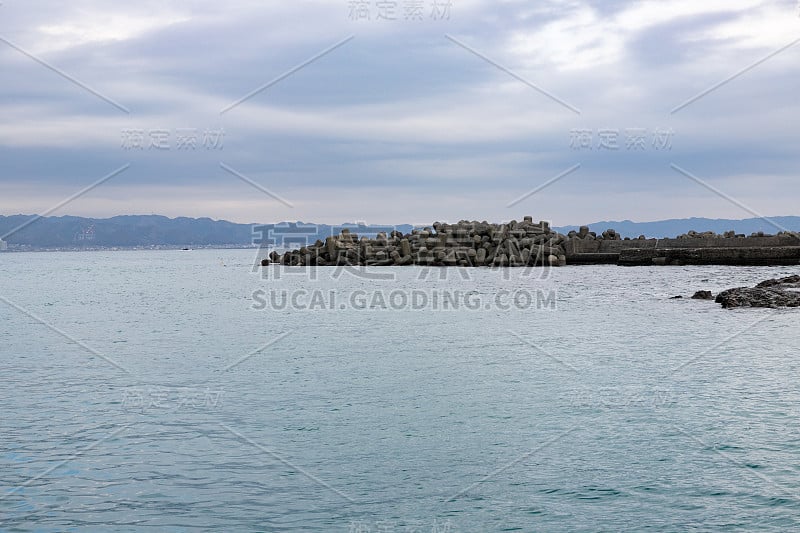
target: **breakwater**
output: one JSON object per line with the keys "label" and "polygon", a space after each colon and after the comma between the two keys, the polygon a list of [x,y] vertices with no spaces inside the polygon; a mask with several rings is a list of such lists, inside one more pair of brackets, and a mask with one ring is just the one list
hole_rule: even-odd
{"label": "breakwater", "polygon": [[570,264],[616,264],[628,266],[647,265],[718,264],[748,265],[800,264],[800,235],[784,231],[776,235],[754,234],[747,236],[730,232],[723,234],[690,232],[673,239],[623,238],[612,228],[598,234],[586,226],[565,235],[552,230],[546,221],[535,222],[528,216],[521,220],[500,224],[463,220],[455,224],[438,223],[406,233],[398,231],[380,232],[373,238],[359,235],[347,229],[311,244],[281,253],[274,251],[261,261],[263,266],[273,263],[294,266],[402,266],[413,265],[482,267],[564,266]]}
{"label": "breakwater", "polygon": [[644,239],[615,241],[583,239],[570,239],[566,245],[566,253],[569,264],[616,264],[624,266],[665,265],[706,265],[710,264],[731,265],[793,265],[800,264],[800,237],[793,233],[783,233],[776,235],[755,234],[748,236],[727,234],[721,235],[699,234],[666,239]]}

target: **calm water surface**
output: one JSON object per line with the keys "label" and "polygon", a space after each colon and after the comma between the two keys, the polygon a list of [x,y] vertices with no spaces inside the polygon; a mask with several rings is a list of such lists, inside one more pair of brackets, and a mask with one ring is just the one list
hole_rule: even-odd
{"label": "calm water surface", "polygon": [[[673,267],[650,268],[572,267],[551,270],[548,276],[487,269],[425,273],[417,268],[386,269],[395,279],[381,281],[323,268],[315,280],[297,273],[263,277],[253,271],[254,252],[245,250],[1,254],[0,259],[0,531],[110,531],[169,530],[378,532],[698,530],[785,531],[800,529],[800,360],[797,310],[723,310],[713,302],[668,299],[703,289],[716,291],[797,272],[791,268]],[[397,298],[414,294],[469,294],[473,305],[444,309],[431,303],[414,308]],[[516,290],[532,296],[531,305],[495,305]],[[283,293],[303,296],[279,309],[262,296]],[[326,298],[324,308],[307,309],[316,289]],[[383,307],[375,292],[396,298]]]}

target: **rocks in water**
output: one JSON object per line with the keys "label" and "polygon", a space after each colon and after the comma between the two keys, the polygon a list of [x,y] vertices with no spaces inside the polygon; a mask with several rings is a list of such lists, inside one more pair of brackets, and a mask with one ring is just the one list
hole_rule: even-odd
{"label": "rocks in water", "polygon": [[721,304],[723,308],[750,307],[765,307],[769,308],[786,307],[796,307],[800,306],[800,294],[773,288],[754,288],[743,287],[737,288],[729,289],[720,293],[717,297],[715,301]]}
{"label": "rocks in water", "polygon": [[710,300],[714,299],[713,295],[711,291],[703,290],[702,290],[695,292],[695,293],[691,298],[693,299]]}
{"label": "rocks in water", "polygon": [[800,291],[792,290],[800,288],[800,275],[794,275],[783,278],[766,280],[760,283],[755,287],[742,287],[729,289],[722,292],[715,299],[716,303],[720,303],[723,308],[754,307],[776,308],[781,307],[800,307]]}
{"label": "rocks in water", "polygon": [[784,289],[789,288],[800,288],[800,275],[793,275],[782,278],[766,280],[760,283],[756,286],[757,288],[772,287],[780,287]]}

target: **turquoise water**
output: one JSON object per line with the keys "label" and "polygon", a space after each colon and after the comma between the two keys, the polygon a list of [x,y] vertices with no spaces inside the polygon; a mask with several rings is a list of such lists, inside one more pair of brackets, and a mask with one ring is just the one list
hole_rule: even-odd
{"label": "turquoise water", "polygon": [[[541,274],[493,270],[456,270],[384,269],[394,277],[386,281],[322,268],[315,277],[289,272],[264,279],[253,271],[254,251],[207,250],[0,254],[0,407],[0,531],[212,530],[235,531],[445,531],[790,530],[800,528],[800,398],[797,311],[723,310],[711,301],[669,300],[669,296],[743,285],[797,272],[789,268],[675,267],[648,268],[566,267]],[[262,305],[281,291],[298,297],[295,305]],[[433,305],[433,297],[465,297],[471,305]],[[428,298],[427,302],[403,305],[402,294]],[[327,296],[325,305],[309,305],[315,294]]]}

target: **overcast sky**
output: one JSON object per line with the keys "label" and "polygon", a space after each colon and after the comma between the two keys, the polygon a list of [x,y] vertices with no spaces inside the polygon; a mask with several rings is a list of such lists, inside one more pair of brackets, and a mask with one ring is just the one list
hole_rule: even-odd
{"label": "overcast sky", "polygon": [[4,0],[0,6],[0,180],[0,214],[42,213],[128,164],[127,168],[52,213],[97,217],[127,214],[207,216],[241,222],[296,220],[320,222],[415,223],[464,219],[511,220],[528,214],[561,225],[612,219],[650,220],[696,216],[742,218],[763,215],[799,215],[800,130],[800,42],[800,11],[797,0],[512,1],[435,0],[383,2],[317,1],[189,1]]}

